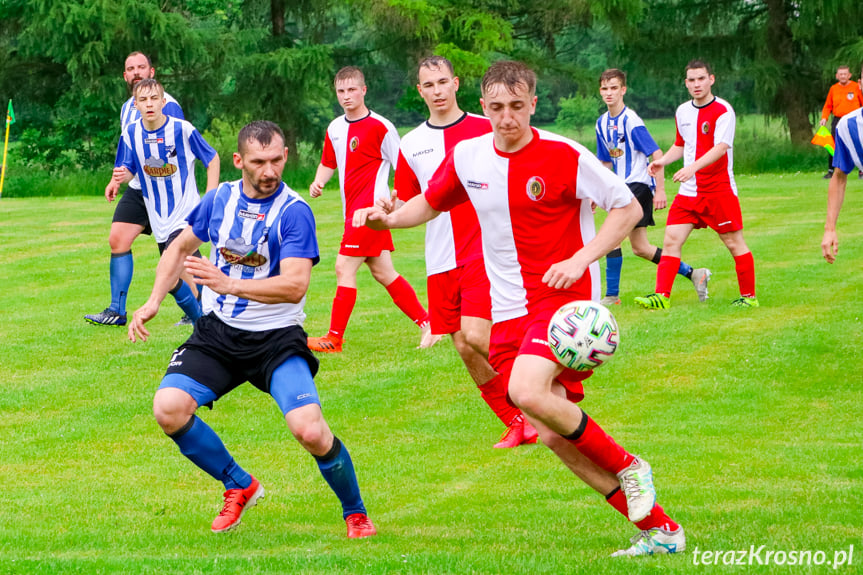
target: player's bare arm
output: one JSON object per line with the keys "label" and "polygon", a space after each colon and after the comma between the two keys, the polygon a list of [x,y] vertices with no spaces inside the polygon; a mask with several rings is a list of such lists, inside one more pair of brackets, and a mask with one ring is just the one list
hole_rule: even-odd
{"label": "player's bare arm", "polygon": [[602,225],[593,239],[569,259],[553,264],[543,276],[543,282],[553,288],[558,289],[567,289],[581,277],[587,269],[589,265],[617,247],[629,234],[641,218],[643,214],[640,204],[634,200],[624,207],[611,209]]}
{"label": "player's bare arm", "polygon": [[124,167],[117,167],[113,168],[111,180],[105,189],[105,194],[107,201],[111,202],[115,199],[122,185],[132,180],[133,176],[129,170]]}
{"label": "player's bare arm", "polygon": [[423,194],[411,199],[398,209],[388,214],[383,208],[376,206],[355,211],[353,221],[354,227],[366,226],[376,230],[412,228],[427,222],[441,213],[431,207]]}
{"label": "player's bare arm", "polygon": [[[653,200],[653,205],[655,210],[661,210],[667,207],[667,198],[665,190],[664,173],[664,166],[660,164],[655,170],[655,175],[651,175],[655,180],[655,190]],[[662,150],[656,150],[651,156],[652,163],[662,159],[663,155]]]}
{"label": "player's bare arm", "polygon": [[128,328],[128,338],[135,343],[139,337],[142,341],[146,341],[150,334],[143,325],[156,316],[161,303],[170,291],[177,283],[183,270],[183,262],[186,256],[193,254],[203,242],[194,235],[191,227],[186,227],[176,239],[168,247],[160,259],[156,271],[156,277],[153,288],[147,302],[134,312],[133,316]]}
{"label": "player's bare arm", "polygon": [[184,261],[185,269],[193,275],[197,284],[207,287],[220,294],[236,296],[240,298],[267,304],[292,303],[299,303],[306,294],[310,281],[313,260],[306,258],[287,258],[280,260],[280,275],[264,279],[241,279],[228,277],[208,259],[189,256]]}
{"label": "player's bare arm", "polygon": [[672,145],[667,152],[658,159],[653,159],[647,168],[648,174],[652,177],[657,178],[658,170],[683,158],[684,146]]}
{"label": "player's bare arm", "polygon": [[207,173],[206,171],[207,180],[206,191],[214,190],[219,186],[220,180],[220,158],[217,152],[207,166]]}
{"label": "player's bare arm", "polygon": [[844,199],[847,182],[847,175],[840,169],[835,169],[828,188],[828,203],[825,229],[821,244],[823,256],[828,263],[834,263],[838,254],[839,247],[838,238],[836,230],[839,215]]}
{"label": "player's bare arm", "polygon": [[336,170],[327,167],[320,163],[317,168],[314,180],[309,188],[310,192],[310,197],[315,198],[321,196],[324,188],[334,174]]}
{"label": "player's bare arm", "polygon": [[680,183],[691,179],[700,170],[712,164],[725,155],[730,146],[722,142],[713,147],[701,157],[692,163],[676,172],[672,178],[674,182]]}

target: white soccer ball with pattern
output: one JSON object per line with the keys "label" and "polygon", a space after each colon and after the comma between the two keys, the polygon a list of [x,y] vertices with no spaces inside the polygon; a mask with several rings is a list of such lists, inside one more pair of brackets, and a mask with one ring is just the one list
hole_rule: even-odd
{"label": "white soccer ball with pattern", "polygon": [[550,320],[548,328],[548,342],[557,361],[567,368],[579,371],[589,371],[601,366],[613,356],[619,343],[619,332],[617,324],[611,312],[604,306],[596,302],[584,300],[567,303],[557,310]]}

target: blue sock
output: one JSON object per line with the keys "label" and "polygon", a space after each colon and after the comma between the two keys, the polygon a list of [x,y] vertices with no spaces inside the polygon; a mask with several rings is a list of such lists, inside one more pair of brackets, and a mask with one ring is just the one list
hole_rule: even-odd
{"label": "blue sock", "polygon": [[180,280],[180,286],[171,292],[178,305],[192,321],[197,321],[202,315],[201,303],[197,300],[189,286],[184,281]]}
{"label": "blue sock", "polygon": [[216,433],[197,416],[193,416],[185,427],[170,437],[178,446],[182,454],[207,473],[224,484],[226,490],[233,489],[244,489],[250,486],[252,481],[251,476],[236,463]]}
{"label": "blue sock", "polygon": [[692,267],[681,260],[678,271],[678,274],[688,278],[691,278],[692,273],[693,269]]}
{"label": "blue sock", "polygon": [[336,494],[342,505],[344,518],[355,513],[366,513],[366,509],[361,498],[357,479],[351,458],[346,448],[338,438],[334,438],[333,446],[329,452],[323,456],[315,456],[319,468],[325,480]]}
{"label": "blue sock", "polygon": [[118,254],[111,253],[109,272],[110,270],[111,300],[110,309],[122,315],[126,315],[126,301],[133,274],[133,257],[131,251]]}
{"label": "blue sock", "polygon": [[619,295],[619,288],[623,258],[621,249],[618,248],[610,252],[606,257],[606,296],[615,296]]}

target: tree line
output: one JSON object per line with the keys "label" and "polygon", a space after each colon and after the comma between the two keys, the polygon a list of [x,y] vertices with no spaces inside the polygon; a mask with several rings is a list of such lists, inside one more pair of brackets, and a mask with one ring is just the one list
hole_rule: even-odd
{"label": "tree line", "polygon": [[837,65],[849,64],[857,77],[863,60],[863,4],[857,0],[484,0],[469,3],[443,0],[0,0],[0,102],[13,98],[20,130],[14,135],[27,162],[49,168],[97,168],[111,161],[117,140],[119,107],[129,94],[121,76],[125,56],[136,49],[151,55],[159,78],[182,105],[189,119],[201,130],[222,128],[227,133],[249,120],[267,118],[282,125],[294,158],[301,142],[319,146],[326,125],[337,112],[331,78],[339,67],[350,64],[364,68],[369,86],[368,103],[398,125],[415,124],[423,118],[424,107],[414,88],[417,61],[433,53],[449,57],[462,81],[459,97],[465,108],[478,112],[479,80],[489,63],[506,57],[527,62],[539,73],[537,123],[553,122],[571,96],[595,96],[601,70],[619,66],[629,74],[631,91],[626,100],[645,117],[670,116],[687,95],[682,83],[684,64],[693,57],[710,61],[718,78],[715,92],[730,101],[740,112],[764,113],[784,120],[794,143],[807,143]]}

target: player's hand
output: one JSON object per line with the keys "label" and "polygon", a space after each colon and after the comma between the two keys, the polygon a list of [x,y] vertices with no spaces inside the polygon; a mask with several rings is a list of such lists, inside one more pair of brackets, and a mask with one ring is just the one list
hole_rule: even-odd
{"label": "player's hand", "polygon": [[131,174],[125,167],[114,167],[112,173],[112,181],[116,181],[118,185],[124,183],[127,179],[128,175]]}
{"label": "player's hand", "polygon": [[143,325],[157,315],[159,308],[159,304],[153,304],[148,301],[140,308],[134,312],[132,319],[128,327],[128,337],[130,341],[135,342],[139,339],[143,342],[147,341],[150,333]]}
{"label": "player's hand", "polygon": [[682,168],[675,173],[672,179],[675,183],[681,183],[689,180],[695,175],[695,171],[691,165]]}
{"label": "player's hand", "polygon": [[653,199],[653,204],[654,210],[661,210],[667,207],[667,199],[666,194],[664,189],[661,190],[657,188],[655,191]]}
{"label": "player's hand", "polygon": [[579,262],[575,256],[574,257],[552,265],[543,276],[542,281],[550,287],[556,289],[567,289],[580,278],[585,272],[588,266]]}
{"label": "player's hand", "polygon": [[228,294],[232,293],[232,287],[234,280],[225,274],[219,269],[207,258],[192,256],[187,256],[184,262],[184,267],[193,277],[196,284],[208,287],[217,293],[222,294]]}
{"label": "player's hand", "polygon": [[822,240],[821,244],[823,256],[828,263],[834,263],[836,259],[836,255],[838,254],[838,238],[835,231],[825,231]]}
{"label": "player's hand", "polygon": [[354,212],[352,224],[355,228],[366,226],[375,230],[384,230],[389,229],[388,221],[390,215],[381,207],[376,205],[372,207],[359,209]]}
{"label": "player's hand", "polygon": [[375,202],[375,206],[380,208],[387,214],[392,213],[396,208],[396,204],[398,200],[397,191],[393,190],[389,198],[378,198]]}
{"label": "player's hand", "polygon": [[324,188],[325,184],[323,184],[315,180],[309,187],[310,193],[310,197],[315,198],[320,197]]}
{"label": "player's hand", "polygon": [[822,126],[822,127],[826,125],[827,121],[826,119],[821,119],[820,122],[820,126]]}
{"label": "player's hand", "polygon": [[596,213],[597,205],[594,201],[591,201],[590,208],[592,214],[594,214]]}
{"label": "player's hand", "polygon": [[112,179],[106,187],[105,190],[105,196],[108,202],[112,202],[116,197],[119,190],[119,185]]}

